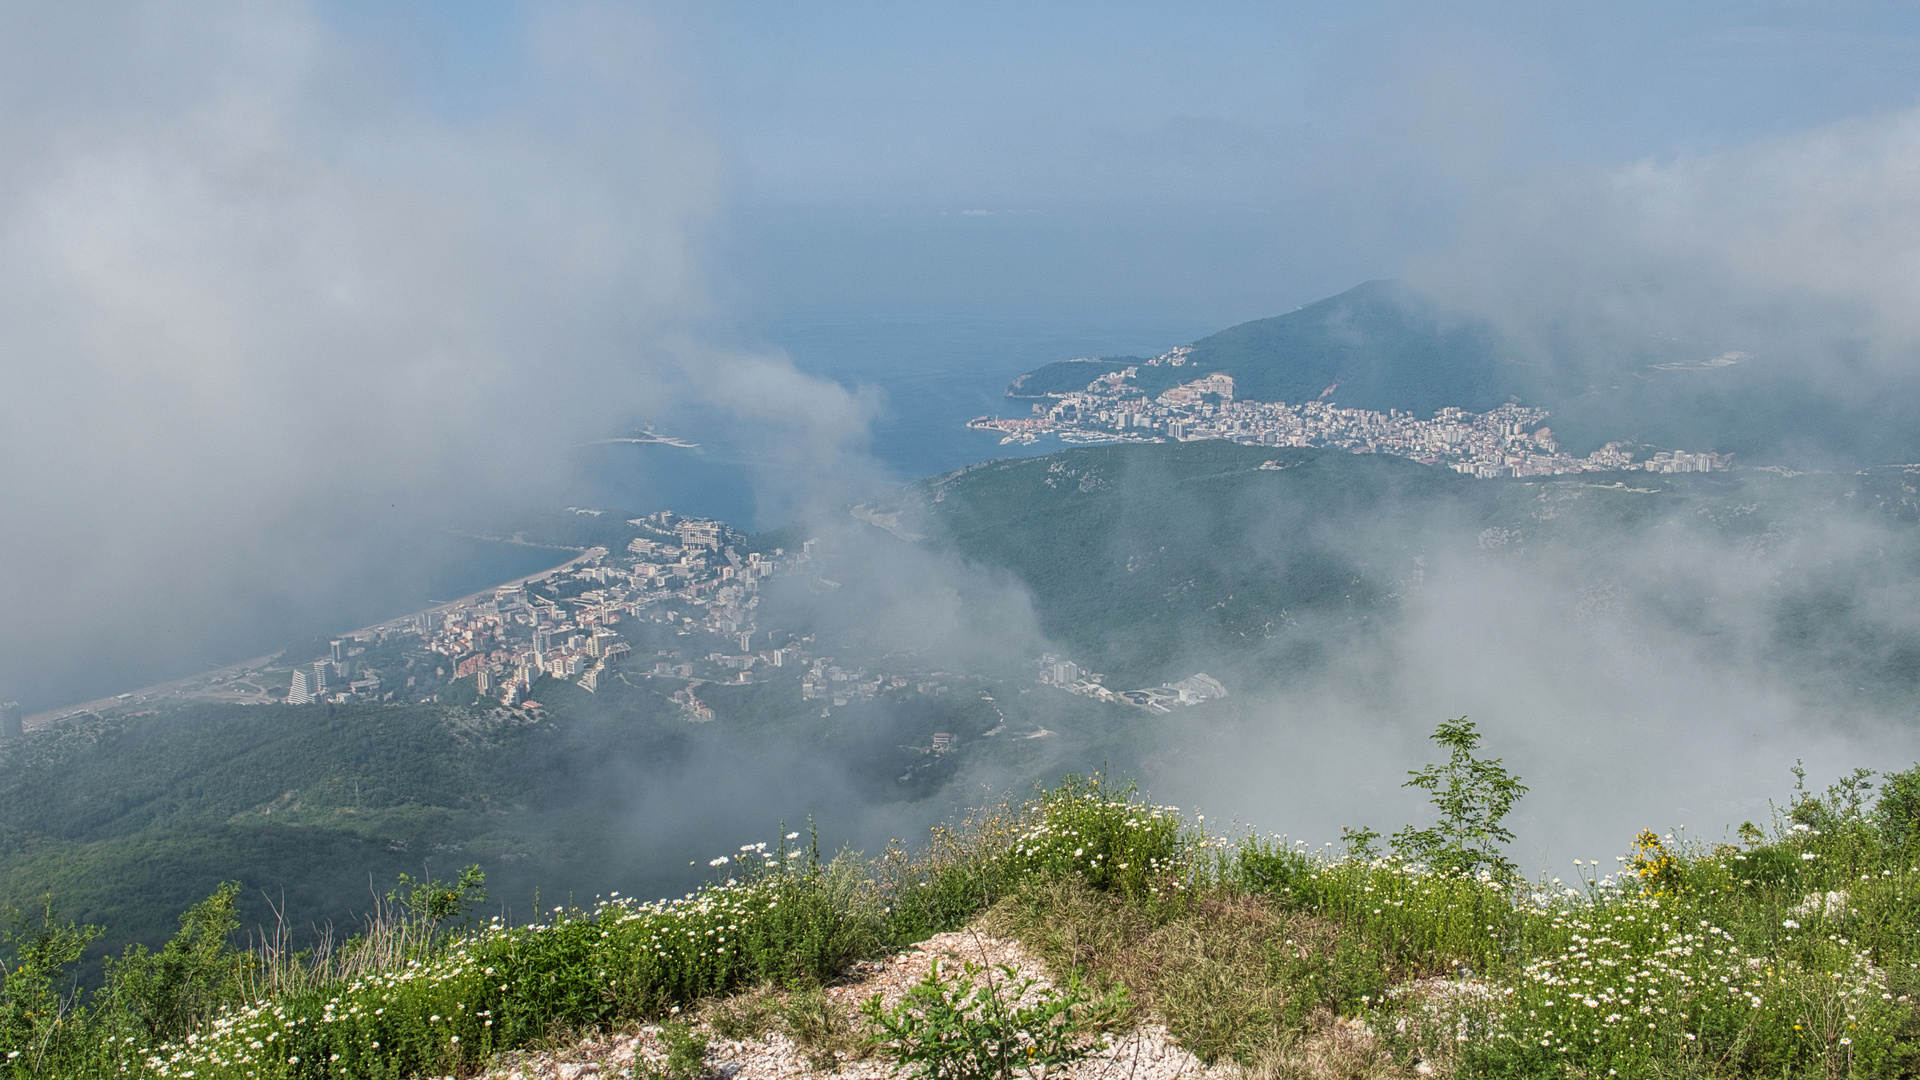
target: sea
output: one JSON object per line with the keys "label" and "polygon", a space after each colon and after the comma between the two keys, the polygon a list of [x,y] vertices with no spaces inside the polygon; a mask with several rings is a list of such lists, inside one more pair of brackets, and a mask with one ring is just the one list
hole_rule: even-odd
{"label": "sea", "polygon": [[[1020,374],[1056,360],[1105,355],[1154,355],[1218,329],[1176,317],[1130,318],[1095,322],[856,316],[771,319],[752,328],[751,337],[763,348],[784,352],[801,372],[854,389],[877,393],[881,404],[870,431],[860,488],[833,491],[849,502],[988,458],[1047,454],[1065,445],[1049,436],[1030,444],[1002,443],[999,434],[968,429],[966,421],[985,414],[1025,414],[1029,403],[1006,399],[1005,388]],[[690,449],[662,444],[614,443],[583,448],[579,464],[584,499],[623,510],[671,509],[683,514],[716,518],[753,531],[786,525],[797,508],[778,493],[818,486],[797,474],[803,467],[772,453],[729,444],[722,433],[675,431],[667,420],[656,422],[661,434],[682,436],[700,444]]]}

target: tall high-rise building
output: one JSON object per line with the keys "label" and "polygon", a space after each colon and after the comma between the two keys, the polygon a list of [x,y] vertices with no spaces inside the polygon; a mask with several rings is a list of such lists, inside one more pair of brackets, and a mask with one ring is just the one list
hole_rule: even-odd
{"label": "tall high-rise building", "polygon": [[492,687],[492,680],[489,672],[485,667],[481,667],[476,673],[476,692],[481,695],[489,693]]}
{"label": "tall high-rise building", "polygon": [[10,739],[20,737],[23,733],[22,716],[22,706],[16,701],[0,703],[0,739]]}
{"label": "tall high-rise building", "polygon": [[346,654],[345,649],[345,645],[343,640],[334,640],[330,642],[330,660],[336,665],[342,663],[345,659]]}
{"label": "tall high-rise building", "polygon": [[296,668],[292,673],[291,684],[286,700],[287,704],[302,704],[311,703],[314,699],[310,686],[307,673]]}
{"label": "tall high-rise building", "polygon": [[313,664],[313,681],[311,685],[311,691],[316,697],[326,694],[328,674],[332,662],[326,660],[316,660]]}

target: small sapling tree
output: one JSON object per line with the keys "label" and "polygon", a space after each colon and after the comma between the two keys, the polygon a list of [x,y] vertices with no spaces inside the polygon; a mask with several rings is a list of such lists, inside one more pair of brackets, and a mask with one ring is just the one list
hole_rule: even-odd
{"label": "small sapling tree", "polygon": [[1394,848],[1402,855],[1448,872],[1472,875],[1484,870],[1504,881],[1518,876],[1518,867],[1505,857],[1502,849],[1515,838],[1501,823],[1516,801],[1530,789],[1503,767],[1502,758],[1484,759],[1474,756],[1482,741],[1475,725],[1464,718],[1441,722],[1430,739],[1451,751],[1449,761],[1409,772],[1411,779],[1402,786],[1427,790],[1440,819],[1433,826],[1417,829],[1410,825],[1393,836]]}
{"label": "small sapling tree", "polygon": [[386,901],[389,906],[403,912],[424,934],[424,939],[429,940],[448,923],[457,918],[462,929],[470,929],[477,923],[472,912],[486,901],[485,876],[479,865],[475,863],[463,870],[457,880],[449,882],[432,878],[430,874],[421,880],[403,873],[398,876],[398,887],[387,894]]}

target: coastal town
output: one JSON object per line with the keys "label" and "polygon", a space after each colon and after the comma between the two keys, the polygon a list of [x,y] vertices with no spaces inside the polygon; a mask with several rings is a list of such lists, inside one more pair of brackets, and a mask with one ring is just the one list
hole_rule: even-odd
{"label": "coastal town", "polygon": [[[540,707],[531,696],[544,680],[564,680],[589,693],[599,692],[608,680],[658,677],[683,681],[674,698],[692,720],[712,718],[693,688],[722,677],[745,683],[756,664],[779,668],[798,661],[794,647],[775,648],[755,632],[760,583],[780,572],[793,573],[811,560],[811,541],[798,550],[742,551],[744,536],[722,522],[661,512],[627,521],[633,536],[619,554],[597,546],[547,573],[354,634],[333,644],[333,653],[293,671],[285,702],[391,700],[397,689],[403,699],[418,700],[421,682],[457,686],[434,694],[435,700],[496,699],[504,706]],[[431,678],[424,669],[397,688],[384,687],[377,672],[357,678],[352,661],[363,640],[385,641],[397,635],[417,635],[416,647],[433,656]],[[690,655],[688,648],[655,649],[644,661],[635,659],[634,627],[652,630],[647,640],[696,638],[708,648]],[[572,508],[573,513],[598,515],[601,511]]]}
{"label": "coastal town", "polygon": [[[489,700],[506,707],[541,708],[532,691],[564,680],[591,694],[613,679],[666,678],[681,682],[677,698],[690,719],[712,718],[691,688],[720,678],[745,683],[756,664],[776,668],[800,662],[796,643],[775,649],[755,628],[760,584],[777,573],[794,573],[811,561],[811,541],[797,551],[743,552],[744,535],[721,522],[661,512],[626,521],[631,538],[622,552],[591,546],[559,566],[426,610],[338,635],[313,659],[281,653],[25,719],[28,728],[105,710],[147,709],[191,700],[237,704],[470,703]],[[654,648],[645,663],[634,660],[635,642],[643,637],[655,646],[668,639],[680,648]],[[571,514],[598,515],[605,511],[569,507]]]}
{"label": "coastal town", "polygon": [[[1341,407],[1331,400],[1338,386],[1330,386],[1316,400],[1294,403],[1236,399],[1233,377],[1217,372],[1179,384],[1151,397],[1134,385],[1141,364],[1111,370],[1080,391],[1052,395],[1032,405],[1032,415],[1019,417],[982,416],[968,422],[971,429],[1001,432],[1003,444],[1030,444],[1047,435],[1069,443],[1224,440],[1253,445],[1338,448],[1354,453],[1389,453],[1479,478],[1542,476],[1627,470],[1672,473],[1723,471],[1731,465],[1732,454],[1659,450],[1641,460],[1627,442],[1611,442],[1581,458],[1564,451],[1546,423],[1547,410],[1510,404],[1480,414],[1449,406],[1424,419],[1404,410],[1376,411]],[[1184,367],[1189,349],[1184,347],[1144,362],[1146,366]]]}
{"label": "coastal town", "polygon": [[[722,522],[662,512],[626,521],[633,536],[620,553],[594,546],[549,570],[417,613],[342,634],[311,660],[281,654],[35,719],[37,724],[111,708],[136,710],[192,700],[297,706],[367,703],[489,704],[530,713],[546,708],[537,697],[564,683],[593,695],[617,681],[631,688],[648,685],[669,697],[687,722],[715,720],[705,688],[783,680],[796,684],[798,700],[827,711],[889,695],[948,696],[969,682],[949,672],[925,670],[907,655],[864,657],[865,662],[819,653],[813,636],[762,631],[756,620],[763,582],[780,575],[810,574],[821,588],[839,587],[813,571],[815,541],[802,541],[798,550],[744,551],[746,537]],[[1157,714],[1227,696],[1227,687],[1204,673],[1157,687],[1110,691],[1103,676],[1051,654],[1041,657],[1038,682],[1064,692]],[[951,750],[951,736],[933,750]],[[604,512],[570,507],[572,514]]]}

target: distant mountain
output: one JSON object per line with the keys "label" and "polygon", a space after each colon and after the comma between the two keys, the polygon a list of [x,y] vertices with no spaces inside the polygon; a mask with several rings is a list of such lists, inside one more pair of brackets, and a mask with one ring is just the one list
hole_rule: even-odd
{"label": "distant mountain", "polygon": [[1239,324],[1194,342],[1177,366],[1139,357],[1064,360],[1019,377],[1008,390],[1009,396],[1034,397],[1083,390],[1093,379],[1128,366],[1140,367],[1133,384],[1150,394],[1206,374],[1221,372],[1234,377],[1237,396],[1266,401],[1297,402],[1327,395],[1345,406],[1381,410],[1396,408],[1425,412],[1452,405],[1481,412],[1537,389],[1536,372],[1515,360],[1497,332],[1486,322],[1448,315],[1405,285],[1389,281],[1372,281],[1284,315]]}
{"label": "distant mountain", "polygon": [[1484,318],[1447,310],[1407,284],[1373,280],[1286,314],[1238,324],[1156,358],[1122,356],[1065,360],[1022,374],[1006,390],[1011,398],[1039,398],[1079,391],[1107,373],[1136,368],[1127,385],[1149,396],[1215,372],[1233,376],[1237,398],[1295,403],[1322,397],[1349,408],[1408,410],[1424,416],[1449,405],[1480,412],[1511,400],[1551,410],[1551,425],[1563,445],[1581,455],[1612,439],[1664,448],[1732,452],[1751,462],[1786,461],[1802,467],[1920,461],[1920,378],[1863,364],[1839,342],[1835,356],[1807,356],[1769,340],[1710,340],[1669,332],[1609,330],[1604,334],[1572,316],[1539,324],[1521,341]]}
{"label": "distant mountain", "polygon": [[1391,281],[1373,281],[1284,315],[1239,324],[1193,343],[1187,365],[1234,376],[1237,395],[1261,400],[1298,402],[1325,394],[1349,407],[1381,410],[1400,408],[1425,413],[1451,405],[1482,412],[1535,389],[1535,373],[1513,359],[1495,329],[1481,321],[1445,315],[1411,289]]}

